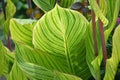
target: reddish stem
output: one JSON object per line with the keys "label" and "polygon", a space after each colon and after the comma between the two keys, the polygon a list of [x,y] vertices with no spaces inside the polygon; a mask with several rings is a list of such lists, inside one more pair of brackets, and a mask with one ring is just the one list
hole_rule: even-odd
{"label": "reddish stem", "polygon": [[[5,7],[6,9],[5,2],[6,1],[2,0],[2,5],[4,16],[5,21],[7,19],[6,16],[6,11]],[[7,45],[9,50],[11,50],[11,46],[10,37],[10,33],[9,31],[8,36]]]}
{"label": "reddish stem", "polygon": [[10,31],[8,34],[8,38],[7,42],[8,40],[8,45],[7,45],[10,51],[11,49],[12,51],[11,46],[10,35]]}
{"label": "reddish stem", "polygon": [[95,15],[93,10],[91,11],[92,19],[92,23],[93,35],[94,44],[94,48],[95,56],[98,56],[98,52],[97,43],[96,32],[96,28]]}
{"label": "reddish stem", "polygon": [[107,54],[105,41],[104,36],[104,30],[102,21],[100,19],[98,20],[99,24],[100,34],[102,44],[102,48],[104,61],[104,65],[106,65]]}
{"label": "reddish stem", "polygon": [[[106,46],[105,42],[104,33],[104,29],[102,21],[99,19],[98,20],[100,32],[101,41],[102,45],[102,49],[104,62],[104,66],[106,66],[107,54]],[[98,6],[99,4],[99,0],[97,0]]]}

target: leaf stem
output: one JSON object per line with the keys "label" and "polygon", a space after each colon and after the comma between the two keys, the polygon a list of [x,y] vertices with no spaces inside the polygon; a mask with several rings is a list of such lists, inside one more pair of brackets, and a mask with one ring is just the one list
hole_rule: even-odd
{"label": "leaf stem", "polygon": [[[6,1],[2,0],[2,5],[4,16],[5,21],[7,19],[6,16],[6,9],[5,2]],[[11,50],[11,46],[10,35],[10,31],[8,34],[7,45],[9,50]]]}
{"label": "leaf stem", "polygon": [[93,34],[94,46],[94,50],[95,56],[98,56],[98,51],[97,44],[96,31],[96,25],[95,18],[95,14],[93,10],[91,11],[92,19],[92,24]]}
{"label": "leaf stem", "polygon": [[8,34],[8,41],[7,39],[8,43],[7,45],[10,51],[12,50],[11,47],[10,35],[10,31]]}
{"label": "leaf stem", "polygon": [[[100,36],[102,45],[102,49],[104,62],[104,66],[106,66],[107,54],[106,46],[105,41],[104,34],[104,30],[102,21],[99,19],[98,20],[100,32]],[[98,6],[99,4],[99,0],[97,0]]]}
{"label": "leaf stem", "polygon": [[100,19],[98,20],[99,24],[100,34],[102,44],[102,48],[104,61],[104,65],[106,65],[107,54],[105,42],[104,35],[104,30],[102,21]]}

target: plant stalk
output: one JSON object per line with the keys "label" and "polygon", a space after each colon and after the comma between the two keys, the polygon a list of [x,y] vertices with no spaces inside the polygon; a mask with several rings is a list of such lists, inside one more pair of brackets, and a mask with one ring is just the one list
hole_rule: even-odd
{"label": "plant stalk", "polygon": [[8,41],[7,39],[8,43],[7,45],[9,49],[11,51],[12,51],[11,46],[10,35],[10,31],[8,34]]}
{"label": "plant stalk", "polygon": [[[4,16],[5,21],[7,19],[6,16],[6,9],[5,2],[6,1],[2,0],[2,5]],[[10,51],[11,49],[11,45],[10,36],[10,32],[8,33],[7,46]]]}
{"label": "plant stalk", "polygon": [[[100,36],[102,45],[102,49],[104,62],[104,66],[106,66],[107,54],[106,46],[105,42],[104,33],[104,29],[102,21],[99,19],[98,20],[100,32]],[[97,0],[98,6],[99,4],[99,0]]]}
{"label": "plant stalk", "polygon": [[107,53],[106,48],[105,40],[104,35],[104,30],[102,21],[100,19],[98,20],[99,24],[100,34],[102,44],[102,48],[104,61],[104,65],[106,66]]}
{"label": "plant stalk", "polygon": [[92,19],[92,24],[93,34],[94,46],[94,50],[95,56],[98,56],[98,49],[97,44],[96,31],[96,25],[95,18],[95,14],[93,10],[91,11]]}

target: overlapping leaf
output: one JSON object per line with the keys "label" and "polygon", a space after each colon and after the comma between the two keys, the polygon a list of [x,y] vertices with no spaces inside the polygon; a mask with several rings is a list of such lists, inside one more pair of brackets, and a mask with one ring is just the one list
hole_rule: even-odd
{"label": "overlapping leaf", "polygon": [[[83,79],[87,79],[89,76],[88,77],[89,71],[86,62],[85,55],[86,55],[84,51],[85,49],[85,47],[83,47],[84,43],[84,36],[86,29],[87,25],[88,27],[88,23],[87,21],[82,15],[77,12],[66,9],[60,8],[57,4],[56,7],[52,10],[44,15],[37,23],[34,29],[33,34],[33,41],[34,47],[41,50],[46,52],[50,55],[55,57],[59,59],[60,58],[61,60],[53,60],[55,61],[53,65],[57,65],[59,66],[58,68],[64,72],[64,70],[65,68],[67,72],[73,74],[75,74],[82,77]],[[62,59],[64,61],[61,61]],[[78,59],[81,58],[80,60]],[[65,65],[62,64],[64,63]],[[84,60],[84,64],[83,62]],[[60,62],[57,62],[58,61]]]}
{"label": "overlapping leaf", "polygon": [[108,6],[107,1],[109,0],[99,0],[99,3],[100,9],[102,12],[105,17],[106,15],[108,10]]}
{"label": "overlapping leaf", "polygon": [[120,6],[119,2],[120,4],[120,0],[114,0],[116,1],[111,0],[107,0],[108,8],[107,16],[106,14],[108,21],[109,19],[109,25],[108,23],[107,30],[103,33],[105,33],[105,40],[107,41],[108,38],[111,32],[115,26],[116,24],[117,19],[119,12]]}
{"label": "overlapping leaf", "polygon": [[8,50],[6,50],[8,49],[4,47],[1,41],[0,42],[0,76],[2,76],[3,75],[7,77],[9,73],[11,70],[12,65],[14,62],[14,54],[13,54]]}
{"label": "overlapping leaf", "polygon": [[13,65],[12,69],[11,70],[7,79],[8,80],[29,80],[25,75],[21,69],[19,68],[17,63],[15,62]]}
{"label": "overlapping leaf", "polygon": [[108,21],[106,17],[104,16],[97,3],[96,0],[89,0],[89,2],[91,6],[95,13],[95,14],[104,24],[106,27],[108,25]]}
{"label": "overlapping leaf", "polygon": [[[16,45],[16,58],[19,66],[24,73],[25,71],[25,73],[29,78],[33,80],[33,79],[38,80],[42,79],[43,80],[81,80],[81,79],[75,76],[63,73],[56,71],[58,69],[56,68],[60,66],[57,65],[54,65],[54,62],[57,62],[52,60],[56,60],[63,61],[57,58],[55,59],[54,55],[53,57],[47,53],[41,51],[37,49],[34,49],[24,45]],[[58,70],[60,71],[59,68]],[[59,65],[59,62],[58,63]]]}
{"label": "overlapping leaf", "polygon": [[75,0],[60,0],[60,3],[59,3],[61,7],[62,7],[66,8],[71,6],[74,1]]}
{"label": "overlapping leaf", "polygon": [[55,4],[56,4],[56,0],[33,0],[34,3],[40,8],[44,11],[48,11],[54,8]]}
{"label": "overlapping leaf", "polygon": [[12,37],[12,39],[16,42],[17,42],[29,45],[29,46],[33,46],[32,43],[32,34],[34,26],[36,22],[35,20],[27,19],[11,19],[10,24],[10,29]]}
{"label": "overlapping leaf", "polygon": [[[98,42],[97,40],[98,45],[99,55],[95,58],[94,50],[93,35],[92,31],[92,27],[89,27],[87,31],[87,37],[86,41],[87,45],[86,43],[87,48],[86,46],[87,52],[87,60],[88,64],[93,76],[94,76],[95,79],[100,80],[100,65],[103,57],[101,49],[100,40],[100,38],[98,34],[97,36]],[[109,33],[113,30],[113,26],[114,27],[116,22],[117,16],[116,14],[118,14],[119,8],[118,9],[119,5],[119,1],[118,0],[114,1],[110,0],[107,0],[107,2],[108,6],[107,4],[108,9],[107,12],[105,10],[105,14],[106,13],[108,14],[106,15],[110,17],[106,17],[109,18],[107,19],[111,22],[107,25],[110,26],[111,25],[110,29],[109,27],[108,29],[108,30],[105,31],[105,37],[107,42],[108,36],[111,34]],[[102,8],[101,7],[101,11],[104,13],[104,9]],[[97,5],[96,1],[95,3],[94,1],[93,3]],[[91,5],[92,7],[92,3],[91,1]],[[97,13],[96,16],[98,16]],[[97,31],[99,31],[98,28]],[[96,8],[95,5],[94,7]],[[100,6],[102,6],[101,4]]]}
{"label": "overlapping leaf", "polygon": [[44,11],[47,12],[54,8],[55,5],[58,1],[58,4],[62,7],[67,8],[71,6],[74,1],[75,0],[33,0],[34,3],[40,8]]}
{"label": "overlapping leaf", "polygon": [[113,37],[113,43],[112,56],[110,59],[107,59],[106,70],[106,71],[105,75],[104,80],[114,80],[115,74],[116,74],[118,65],[120,61],[120,48],[119,50],[120,46],[120,24],[116,29],[114,34]]}
{"label": "overlapping leaf", "polygon": [[100,52],[101,50],[101,46],[100,37],[99,30],[98,26],[96,26],[97,34],[96,33],[97,37],[97,41],[98,47],[97,45],[98,49],[98,56],[96,57],[94,52],[94,48],[93,35],[92,27],[91,22],[88,28],[87,27],[86,36],[86,59],[90,70],[93,76],[96,80],[100,80],[100,67],[102,59],[102,52]]}

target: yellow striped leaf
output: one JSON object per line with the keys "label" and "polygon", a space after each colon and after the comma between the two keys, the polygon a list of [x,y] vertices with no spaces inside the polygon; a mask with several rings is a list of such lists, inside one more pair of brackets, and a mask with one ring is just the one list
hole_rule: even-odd
{"label": "yellow striped leaf", "polygon": [[27,19],[11,19],[10,24],[10,26],[11,36],[14,41],[17,42],[29,45],[29,46],[33,46],[32,41],[32,34],[34,26],[36,22],[35,20]]}
{"label": "yellow striped leaf", "polygon": [[[56,57],[61,59],[65,61],[59,61],[60,66],[59,68],[64,71],[65,68],[68,73],[79,75],[77,76],[79,76],[84,79],[86,79],[90,76],[86,61],[85,56],[85,47],[83,47],[84,43],[84,37],[86,29],[88,25],[88,21],[79,13],[78,12],[67,9],[64,9],[56,5],[56,7],[52,10],[47,13],[36,23],[33,33],[33,43],[34,47],[41,50],[46,52],[50,55],[56,56]],[[67,65],[62,65],[64,63]],[[83,62],[84,60],[84,64]],[[57,63],[59,62],[55,62]],[[57,65],[59,64],[55,64]],[[84,72],[84,76],[83,74]]]}
{"label": "yellow striped leaf", "polygon": [[107,62],[106,67],[106,71],[105,75],[104,80],[114,80],[115,75],[117,71],[118,65],[120,61],[120,48],[119,50],[120,46],[120,24],[116,29],[114,34],[113,37],[113,43],[112,56],[109,60],[108,58],[107,60],[106,64]]}

